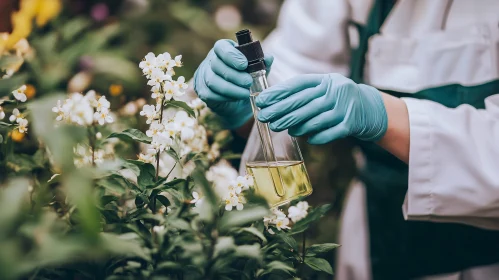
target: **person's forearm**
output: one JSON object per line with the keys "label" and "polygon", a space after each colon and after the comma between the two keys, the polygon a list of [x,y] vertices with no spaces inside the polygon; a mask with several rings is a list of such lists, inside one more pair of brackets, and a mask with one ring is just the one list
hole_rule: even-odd
{"label": "person's forearm", "polygon": [[405,102],[399,98],[394,97],[385,93],[382,93],[383,99],[388,117],[388,127],[386,132],[382,139],[376,143],[406,163],[409,161],[410,141],[410,128],[408,111]]}

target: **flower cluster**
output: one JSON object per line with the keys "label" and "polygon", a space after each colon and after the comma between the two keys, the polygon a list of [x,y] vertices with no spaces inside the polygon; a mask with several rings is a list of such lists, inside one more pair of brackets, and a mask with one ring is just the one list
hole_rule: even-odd
{"label": "flower cluster", "polygon": [[104,125],[113,122],[113,118],[110,111],[110,102],[103,96],[98,97],[95,91],[91,90],[84,95],[80,93],[72,93],[64,102],[58,101],[56,107],[53,107],[52,111],[57,114],[56,121],[63,121],[67,123],[85,126],[90,126],[94,124]]}
{"label": "flower cluster", "polygon": [[306,201],[302,201],[293,206],[288,207],[288,215],[284,214],[281,209],[275,208],[271,209],[272,213],[270,216],[264,217],[264,224],[267,230],[271,234],[275,234],[275,233],[271,226],[275,227],[276,229],[280,231],[284,229],[290,229],[290,220],[295,223],[302,219],[306,217],[308,213],[309,205]]}
{"label": "flower cluster", "polygon": [[148,83],[151,87],[151,97],[156,101],[156,105],[145,104],[139,114],[146,118],[146,123],[150,125],[149,129],[146,131],[146,135],[152,138],[151,143],[144,153],[139,154],[139,160],[146,162],[153,163],[157,154],[169,149],[178,140],[185,142],[194,138],[197,124],[196,120],[188,115],[185,111],[177,111],[174,116],[169,117],[164,114],[165,106],[168,101],[183,96],[187,87],[184,77],[180,76],[177,80],[173,80],[172,76],[176,73],[172,68],[182,66],[181,60],[182,56],[180,55],[172,59],[170,54],[166,52],[157,56],[152,53],[148,53],[139,65],[148,80]]}
{"label": "flower cluster", "polygon": [[253,181],[251,176],[248,175],[244,176],[239,176],[229,184],[228,188],[228,192],[224,195],[223,199],[225,203],[225,211],[231,211],[234,207],[238,210],[242,210],[244,206],[243,205],[246,201],[242,192],[248,189],[253,185]]}
{"label": "flower cluster", "polygon": [[[28,128],[28,121],[26,118],[25,113],[22,113],[18,108],[14,108],[11,113],[10,118],[9,116],[9,121],[16,124],[16,127],[19,133],[23,134],[27,132]],[[26,85],[24,85],[19,88],[13,91],[12,93],[15,99],[21,102],[26,102],[27,98],[25,94],[26,89]],[[5,113],[2,107],[0,105],[0,119],[6,118],[5,117]]]}

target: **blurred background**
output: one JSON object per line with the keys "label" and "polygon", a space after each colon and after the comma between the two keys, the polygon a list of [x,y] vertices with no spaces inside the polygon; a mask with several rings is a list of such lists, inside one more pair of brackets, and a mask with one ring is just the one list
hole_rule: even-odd
{"label": "blurred background", "polygon": [[[131,101],[149,97],[150,93],[137,65],[147,52],[161,53],[167,51],[173,55],[182,54],[184,66],[177,72],[188,80],[192,78],[197,67],[217,40],[223,38],[235,39],[234,32],[244,28],[251,29],[255,38],[262,40],[275,26],[282,0],[92,0],[62,0],[62,9],[56,17],[46,24],[28,31],[21,25],[13,26],[9,15],[20,8],[18,0],[0,0],[0,32],[29,33],[30,46],[23,57],[28,63],[22,64],[20,74],[0,84],[0,91],[11,90],[24,83],[28,84],[29,91],[28,98],[61,92],[82,92],[92,88],[106,95],[115,108],[119,108]],[[310,204],[333,203],[333,210],[309,233],[310,242],[337,242],[337,224],[346,187],[356,171],[351,146],[347,141],[321,146],[310,146],[300,138],[301,147],[314,189],[313,193],[308,200]],[[246,142],[234,135],[229,150],[236,154],[240,154]],[[50,15],[52,4],[60,1],[44,0],[44,12]],[[15,148],[30,151],[30,141],[24,141]],[[231,162],[237,167],[237,158]]]}

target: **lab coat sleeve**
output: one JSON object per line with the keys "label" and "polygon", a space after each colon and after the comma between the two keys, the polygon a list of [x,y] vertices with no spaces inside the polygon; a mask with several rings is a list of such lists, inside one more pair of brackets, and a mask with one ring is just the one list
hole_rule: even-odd
{"label": "lab coat sleeve", "polygon": [[[296,0],[287,0],[282,5],[276,27],[263,42],[264,52],[274,55],[275,59],[268,80],[271,85],[285,80],[299,74],[316,73],[339,73],[348,76],[348,70],[350,47],[350,43],[347,32],[348,21],[352,12],[352,4],[348,2],[353,0],[316,0],[312,1]],[[362,0],[354,0],[358,2]]]}
{"label": "lab coat sleeve", "polygon": [[409,113],[410,129],[409,187],[403,207],[404,217],[409,220],[428,220],[438,222],[450,222],[461,223],[488,229],[499,230],[499,93],[484,100],[487,108],[478,110],[468,105],[461,105],[453,110],[435,102],[404,98]]}

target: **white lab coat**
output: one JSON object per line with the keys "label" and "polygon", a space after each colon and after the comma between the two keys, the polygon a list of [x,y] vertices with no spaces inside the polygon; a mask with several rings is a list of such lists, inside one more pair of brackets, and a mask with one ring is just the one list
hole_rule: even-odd
{"label": "white lab coat", "polygon": [[[434,102],[405,98],[409,113],[411,137],[410,141],[409,186],[402,210],[406,219],[463,223],[483,228],[499,230],[499,93],[486,99],[486,110],[478,110],[466,105],[452,110]],[[476,85],[499,79],[499,0],[399,0],[381,28],[380,34],[373,36],[370,41],[365,74],[367,83],[382,89],[411,93],[427,88],[449,84]],[[264,51],[274,54],[275,60],[268,80],[271,85],[304,73],[337,73],[348,75],[349,51],[359,42],[356,30],[347,26],[349,20],[365,24],[372,0],[287,0],[283,5],[276,29],[264,41]],[[337,279],[370,279],[367,219],[364,188],[356,182],[352,186],[343,214],[341,236],[342,248],[339,252]],[[499,266],[493,265],[430,279],[499,279]],[[258,144],[258,137],[253,129],[242,158],[241,173],[248,155]]]}

